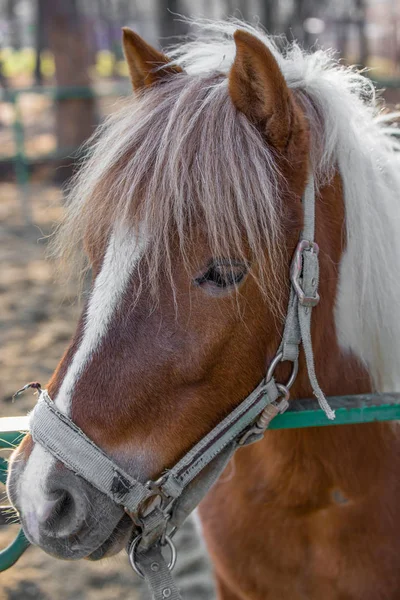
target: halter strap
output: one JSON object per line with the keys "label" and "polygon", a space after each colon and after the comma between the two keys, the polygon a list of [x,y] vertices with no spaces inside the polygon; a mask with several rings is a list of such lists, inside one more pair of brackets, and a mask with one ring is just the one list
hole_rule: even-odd
{"label": "halter strap", "polygon": [[314,243],[315,231],[315,183],[313,174],[309,172],[309,176],[303,196],[302,200],[303,208],[303,228],[301,238],[309,241]]}
{"label": "halter strap", "polygon": [[67,416],[58,409],[46,390],[41,390],[38,402],[30,417],[30,432],[34,441],[40,444],[70,469],[81,476],[116,503],[122,505],[131,514],[136,515],[144,501],[155,495],[155,491],[161,491],[168,498],[178,498],[191,481],[216,457],[233,441],[241,437],[244,431],[251,425],[269,404],[276,401],[281,396],[275,382],[272,378],[268,383],[263,382],[237,407],[222,421],[187,453],[172,469],[168,471],[156,482],[141,483],[127,473],[113,461]]}
{"label": "halter strap", "polygon": [[319,282],[319,263],[318,259],[319,247],[314,241],[315,231],[315,189],[314,178],[311,173],[303,197],[303,211],[304,215],[303,230],[292,261],[291,270],[291,288],[287,315],[281,344],[279,350],[282,354],[282,361],[297,362],[301,343],[303,344],[309,381],[321,408],[330,420],[335,418],[335,413],[330,407],[316,377],[311,336],[311,320],[312,310],[319,302],[318,286]]}
{"label": "halter strap", "polygon": [[[315,372],[311,335],[311,309],[319,303],[318,286],[319,278],[318,247],[314,240],[315,208],[314,179],[310,176],[303,198],[304,222],[302,234],[291,265],[291,286],[288,310],[281,344],[265,378],[250,395],[179,460],[177,464],[163,474],[158,480],[145,483],[138,481],[123,470],[84,434],[71,419],[58,409],[45,390],[41,390],[38,402],[30,417],[30,431],[32,438],[68,467],[125,509],[131,516],[138,530],[138,534],[128,549],[132,566],[146,578],[155,600],[182,600],[161,551],[166,542],[174,552],[171,536],[199,503],[219,477],[237,448],[261,440],[273,417],[288,407],[289,389],[296,377],[300,344],[303,344],[310,383],[320,405],[331,420],[335,417],[318,383]],[[273,375],[276,365],[283,360],[293,362],[293,372],[286,386],[276,382]],[[144,510],[144,502],[153,497],[150,507]]]}
{"label": "halter strap", "polygon": [[137,506],[153,494],[150,490],[119,467],[96,445],[85,434],[73,421],[58,409],[46,390],[41,390],[38,402],[30,417],[30,432],[34,441],[40,444],[72,471],[78,474],[97,489],[105,494],[116,503],[131,507]]}

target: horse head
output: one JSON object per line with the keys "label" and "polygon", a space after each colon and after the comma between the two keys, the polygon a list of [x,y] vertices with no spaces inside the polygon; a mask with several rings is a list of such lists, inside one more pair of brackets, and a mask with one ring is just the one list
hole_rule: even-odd
{"label": "horse head", "polygon": [[[305,117],[283,77],[273,52],[256,36],[240,29],[235,33],[236,55],[227,77],[216,71],[201,77],[189,74],[134,33],[124,29],[124,47],[135,95],[96,139],[94,151],[75,184],[74,197],[60,235],[66,252],[83,247],[93,272],[93,285],[72,341],[47,387],[56,405],[125,470],[144,480],[159,474],[184,453],[258,384],[277,349],[288,292],[285,277],[301,226],[301,198],[308,175],[308,131]],[[131,522],[124,512],[41,448],[28,435],[14,455],[8,488],[29,539],[51,553],[65,557],[99,556],[119,550],[129,533]]]}

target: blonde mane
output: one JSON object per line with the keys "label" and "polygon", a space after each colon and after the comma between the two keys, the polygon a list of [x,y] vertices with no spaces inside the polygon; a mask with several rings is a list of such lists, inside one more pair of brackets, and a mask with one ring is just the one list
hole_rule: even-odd
{"label": "blonde mane", "polygon": [[89,238],[94,245],[106,240],[115,221],[128,219],[144,228],[150,236],[151,256],[149,277],[156,281],[160,263],[170,264],[176,239],[185,257],[191,224],[201,220],[206,229],[212,254],[216,256],[245,255],[242,239],[244,231],[255,259],[262,262],[267,245],[278,272],[283,267],[279,247],[282,234],[278,179],[274,158],[258,132],[233,106],[228,94],[226,77],[235,56],[234,31],[238,28],[245,29],[262,40],[274,54],[288,85],[303,102],[311,127],[311,163],[318,185],[328,182],[338,167],[342,178],[345,198],[347,245],[342,262],[336,317],[337,332],[342,347],[353,351],[367,365],[378,389],[397,389],[400,336],[400,203],[400,154],[400,144],[394,140],[387,118],[378,118],[381,108],[371,82],[361,74],[340,65],[329,51],[319,50],[310,55],[294,44],[281,51],[273,39],[260,30],[239,21],[195,22],[198,31],[193,39],[167,51],[173,62],[183,67],[185,75],[178,75],[155,90],[129,100],[100,127],[88,145],[90,153],[70,189],[66,217],[53,244],[59,255],[69,260],[75,271],[82,266],[84,240]]}

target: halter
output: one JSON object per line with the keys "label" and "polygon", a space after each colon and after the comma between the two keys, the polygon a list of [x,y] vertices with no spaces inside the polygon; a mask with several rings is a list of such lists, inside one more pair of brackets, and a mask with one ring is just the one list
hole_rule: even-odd
{"label": "halter", "polygon": [[[309,381],[321,407],[329,419],[336,418],[316,380],[310,327],[312,310],[319,302],[318,287],[319,279],[318,246],[314,240],[315,216],[315,201],[314,178],[310,176],[303,198],[304,222],[303,230],[292,261],[290,273],[291,287],[288,309],[281,343],[265,377],[253,392],[173,466],[156,481],[140,482],[124,471],[84,434],[72,420],[58,409],[46,390],[40,390],[38,402],[30,416],[30,432],[33,439],[74,472],[82,477],[129,513],[137,529],[136,535],[127,548],[131,565],[136,572],[146,579],[155,600],[183,600],[170,574],[177,558],[172,538],[176,530],[196,507],[218,478],[237,449],[260,440],[274,417],[288,408],[290,389],[297,376],[299,349],[303,343]],[[275,382],[274,373],[277,365],[285,360],[292,363],[291,376],[285,384]],[[168,565],[160,550],[167,545],[172,554]]]}

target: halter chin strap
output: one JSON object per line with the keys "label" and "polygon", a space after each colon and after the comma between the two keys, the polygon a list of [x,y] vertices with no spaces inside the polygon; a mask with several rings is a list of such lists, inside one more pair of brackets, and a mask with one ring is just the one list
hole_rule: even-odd
{"label": "halter chin strap", "polygon": [[[133,568],[148,581],[154,600],[180,600],[181,596],[171,576],[176,554],[171,539],[172,535],[199,503],[219,477],[237,448],[261,439],[273,418],[288,407],[289,390],[296,377],[300,344],[303,343],[310,383],[320,405],[331,420],[335,416],[320,388],[315,374],[310,327],[312,308],[319,302],[318,289],[319,273],[317,245],[314,241],[315,201],[314,181],[311,175],[303,198],[304,214],[304,228],[291,265],[291,287],[288,311],[281,344],[266,376],[254,391],[171,468],[156,481],[142,483],[125,472],[84,434],[69,417],[60,412],[45,390],[41,391],[37,405],[31,414],[30,431],[33,439],[69,468],[126,510],[131,516],[137,528],[137,535],[128,548],[129,557]],[[286,385],[276,382],[273,375],[276,367],[281,360],[293,362],[292,375]],[[171,562],[167,565],[160,550],[167,545],[172,552]]]}

